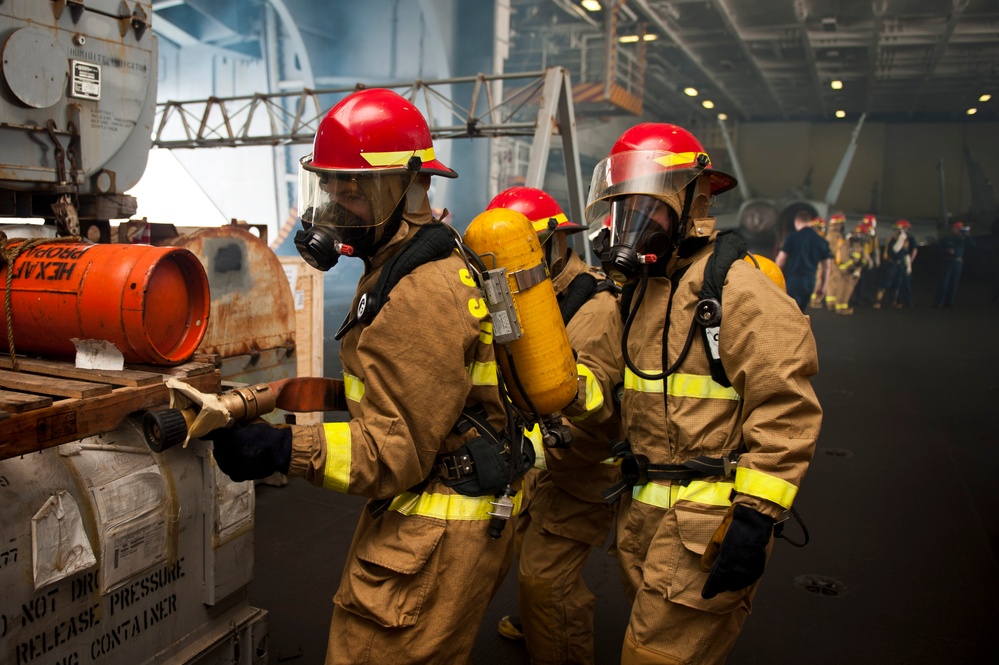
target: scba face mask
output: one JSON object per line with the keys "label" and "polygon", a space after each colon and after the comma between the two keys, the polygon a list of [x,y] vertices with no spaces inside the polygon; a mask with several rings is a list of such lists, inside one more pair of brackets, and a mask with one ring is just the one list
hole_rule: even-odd
{"label": "scba face mask", "polygon": [[643,265],[654,263],[666,257],[673,247],[678,225],[676,213],[667,203],[648,195],[630,195],[610,201],[611,219],[610,245],[600,258],[604,270],[611,278],[620,283],[631,282],[639,277]]}
{"label": "scba face mask", "polygon": [[328,270],[335,266],[341,256],[371,257],[397,227],[410,190],[416,179],[419,165],[415,169],[403,174],[364,174],[353,172],[318,172],[303,168],[301,176],[300,206],[303,211],[301,218],[303,229],[296,232],[295,245],[301,256],[313,267],[319,270]]}

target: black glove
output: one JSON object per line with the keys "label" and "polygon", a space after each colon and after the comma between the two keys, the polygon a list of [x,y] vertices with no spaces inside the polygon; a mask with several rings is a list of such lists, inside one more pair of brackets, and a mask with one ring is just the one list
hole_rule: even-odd
{"label": "black glove", "polygon": [[710,572],[701,592],[702,598],[709,599],[724,591],[736,591],[748,587],[761,577],[765,568],[767,556],[766,548],[772,536],[775,520],[749,507],[739,504],[734,504],[714,534],[701,560],[702,571]]}
{"label": "black glove", "polygon": [[292,444],[292,429],[287,426],[277,427],[265,422],[254,422],[247,425],[218,429],[203,437],[214,442],[214,456],[220,469],[234,481],[254,480],[265,478],[276,472],[287,473],[290,467]]}

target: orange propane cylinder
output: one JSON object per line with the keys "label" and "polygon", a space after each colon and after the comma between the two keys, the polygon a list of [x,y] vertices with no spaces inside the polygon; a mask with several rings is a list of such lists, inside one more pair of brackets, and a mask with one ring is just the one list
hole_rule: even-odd
{"label": "orange propane cylinder", "polygon": [[[123,355],[126,362],[171,365],[185,362],[193,355],[205,333],[210,304],[209,286],[205,270],[193,253],[181,248],[118,244],[100,245],[52,242],[40,244],[25,251],[9,266],[0,266],[0,284],[5,284],[7,269],[12,271],[11,294],[11,318],[15,351],[72,358],[77,350],[72,340],[103,340],[113,343]],[[0,334],[0,349],[8,350],[7,334]],[[7,247],[15,247],[19,242],[13,241]]]}
{"label": "orange propane cylinder", "polygon": [[[502,208],[497,208],[481,213],[471,221],[464,235],[464,243],[483,259],[487,269],[505,268],[507,282],[522,336],[508,344],[519,381],[531,402],[530,406],[520,392],[505,353],[497,353],[497,359],[512,400],[520,409],[530,412],[532,404],[541,416],[556,413],[573,401],[577,392],[577,373],[575,361],[561,315],[553,286],[548,274],[538,237],[528,218],[520,212]],[[499,320],[494,312],[494,335],[498,332]]]}

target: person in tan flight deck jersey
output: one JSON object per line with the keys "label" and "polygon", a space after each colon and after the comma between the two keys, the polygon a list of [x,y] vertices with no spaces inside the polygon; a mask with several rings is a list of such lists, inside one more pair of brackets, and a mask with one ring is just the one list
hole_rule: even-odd
{"label": "person in tan flight deck jersey", "polygon": [[329,270],[341,254],[360,257],[365,263],[350,315],[338,333],[348,422],[276,427],[262,422],[214,433],[214,455],[221,469],[235,480],[259,478],[278,470],[331,490],[370,498],[357,526],[334,602],[326,664],[468,663],[479,623],[512,561],[513,530],[489,518],[497,495],[512,496],[514,516],[519,506],[519,478],[534,461],[530,447],[508,422],[507,400],[499,393],[490,322],[480,292],[457,248],[455,232],[433,217],[427,194],[431,175],[456,177],[456,173],[436,159],[427,122],[411,102],[389,90],[367,89],[349,95],[329,111],[320,123],[312,154],[302,160],[302,229],[295,244],[312,267]]}
{"label": "person in tan flight deck jersey", "polygon": [[576,401],[563,411],[572,436],[569,447],[543,449],[544,468],[531,471],[535,477],[526,499],[529,507],[517,524],[523,536],[518,555],[519,617],[507,615],[500,622],[500,633],[513,639],[523,634],[532,665],[594,664],[593,597],[581,575],[591,550],[604,544],[612,526],[617,507],[604,502],[602,492],[619,474],[611,458],[610,443],[622,438],[619,410],[613,399],[613,389],[621,383],[620,339],[622,326],[618,306],[619,287],[597,268],[589,266],[568,247],[568,236],[586,229],[568,220],[556,200],[541,189],[520,186],[503,191],[492,200],[487,209],[502,208],[517,210],[529,219],[540,238],[571,346],[576,355],[580,385]]}
{"label": "person in tan flight deck jersey", "polygon": [[822,414],[809,380],[818,370],[816,348],[807,318],[793,301],[760,270],[744,260],[745,242],[735,234],[719,234],[708,211],[712,198],[736,185],[733,177],[714,169],[700,142],[682,127],[661,123],[643,123],[626,130],[595,169],[585,215],[591,225],[612,214],[611,246],[600,258],[607,274],[625,285],[622,299],[624,316],[622,418],[631,453],[624,456],[618,492],[631,491],[632,501],[617,530],[618,557],[633,606],[622,649],[622,665],[723,663],[740,632],[769,554],[776,522],[790,509],[813,454]]}

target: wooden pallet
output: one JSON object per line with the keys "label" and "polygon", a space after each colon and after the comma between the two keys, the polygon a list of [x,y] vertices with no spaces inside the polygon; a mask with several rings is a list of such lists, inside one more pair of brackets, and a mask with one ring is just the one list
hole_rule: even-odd
{"label": "wooden pallet", "polygon": [[174,367],[160,367],[131,365],[120,371],[89,370],[76,368],[73,363],[41,359],[18,358],[18,372],[13,371],[10,358],[3,355],[0,359],[0,460],[45,449],[57,445],[112,430],[129,414],[169,404],[169,391],[164,383],[173,376],[204,392],[221,392],[220,372],[212,362],[192,362]]}

